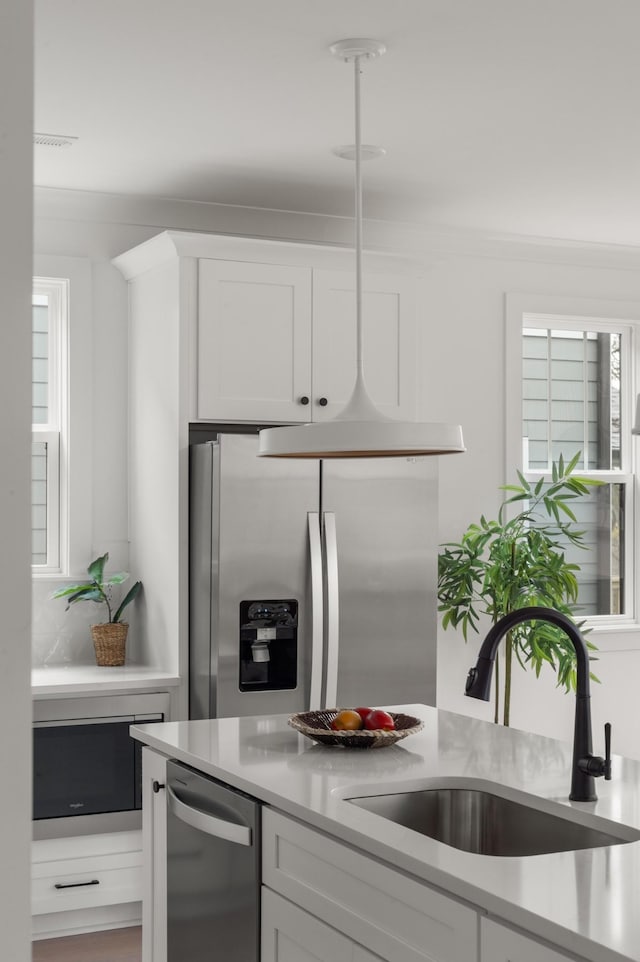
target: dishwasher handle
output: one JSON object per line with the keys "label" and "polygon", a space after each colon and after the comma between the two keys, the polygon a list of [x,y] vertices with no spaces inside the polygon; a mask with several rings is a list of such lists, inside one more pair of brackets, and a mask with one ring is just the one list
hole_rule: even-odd
{"label": "dishwasher handle", "polygon": [[250,827],[233,823],[206,812],[202,811],[184,803],[179,798],[171,788],[167,786],[167,794],[168,806],[171,813],[193,828],[206,834],[237,844],[250,847],[252,843],[252,833]]}

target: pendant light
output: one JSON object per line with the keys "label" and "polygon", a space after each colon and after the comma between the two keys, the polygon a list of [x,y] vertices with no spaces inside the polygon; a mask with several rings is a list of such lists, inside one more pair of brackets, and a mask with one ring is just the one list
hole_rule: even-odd
{"label": "pendant light", "polygon": [[364,39],[350,39],[337,42],[330,47],[331,53],[345,62],[353,62],[355,82],[355,151],[341,150],[341,156],[355,156],[356,337],[357,343],[355,388],[345,408],[334,418],[327,421],[272,428],[260,431],[259,456],[286,458],[348,458],[420,456],[460,453],[465,450],[460,426],[438,423],[406,422],[386,417],[376,407],[366,390],[363,368],[362,279],[362,188],[361,165],[363,150],[361,142],[360,117],[360,80],[362,60],[372,59],[385,53],[385,46],[377,41]]}

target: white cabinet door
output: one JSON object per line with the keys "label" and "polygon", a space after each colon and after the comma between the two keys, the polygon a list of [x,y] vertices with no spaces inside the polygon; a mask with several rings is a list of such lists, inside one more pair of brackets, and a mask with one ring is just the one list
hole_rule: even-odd
{"label": "white cabinet door", "polygon": [[200,420],[291,421],[306,421],[310,419],[311,367],[311,272],[308,268],[217,260],[199,259],[198,266],[197,383],[197,415]]}
{"label": "white cabinet door", "polygon": [[[365,382],[370,395],[384,415],[411,420],[415,418],[416,400],[416,293],[414,281],[409,277],[384,274],[376,274],[363,277],[363,362]],[[356,371],[356,317],[355,276],[350,272],[315,270],[313,276],[313,323],[312,420],[324,420],[335,416],[347,402],[353,389]]]}
{"label": "white cabinet door", "polygon": [[263,860],[262,871],[264,884],[314,916],[318,916],[335,931],[380,957],[400,962],[478,962],[478,916],[476,911],[419,881],[269,808],[264,808],[262,823]]}
{"label": "white cabinet door", "polygon": [[[268,264],[202,259],[198,260],[198,314],[196,351],[197,413],[198,420],[270,422],[299,422],[326,420],[336,415],[348,401],[354,385],[356,370],[356,314],[354,273]],[[410,276],[377,274],[365,276],[363,283],[363,360],[367,389],[383,415],[414,419],[416,403],[416,285]]]}
{"label": "white cabinet door", "polygon": [[284,899],[263,886],[262,893],[261,962],[384,962],[381,956],[375,955],[285,899]]}
{"label": "white cabinet door", "polygon": [[535,940],[516,932],[492,920],[481,918],[481,939],[480,958],[481,962],[573,962],[570,957],[555,950],[541,944]]}
{"label": "white cabinet door", "polygon": [[166,811],[166,758],[147,747],[142,748],[143,767],[142,801],[143,807],[142,819],[143,853],[142,945],[142,962],[167,962],[167,916],[166,912],[167,886]]}

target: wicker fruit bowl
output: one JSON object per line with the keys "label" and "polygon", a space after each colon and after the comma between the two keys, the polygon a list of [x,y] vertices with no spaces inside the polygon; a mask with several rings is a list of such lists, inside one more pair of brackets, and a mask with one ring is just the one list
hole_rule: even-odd
{"label": "wicker fruit bowl", "polygon": [[288,724],[302,734],[315,741],[324,745],[352,748],[380,748],[387,747],[410,735],[419,732],[423,727],[423,722],[418,718],[400,713],[390,713],[395,725],[395,730],[368,730],[364,729],[335,731],[331,729],[331,723],[341,709],[336,708],[294,714],[288,720]]}

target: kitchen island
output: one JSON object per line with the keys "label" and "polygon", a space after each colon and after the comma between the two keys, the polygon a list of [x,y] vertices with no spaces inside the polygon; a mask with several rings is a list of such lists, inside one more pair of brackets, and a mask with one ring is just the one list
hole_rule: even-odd
{"label": "kitchen island", "polygon": [[[423,719],[424,729],[389,748],[362,750],[319,746],[290,728],[284,715],[167,723],[132,728],[132,734],[150,748],[154,760],[174,758],[263,802],[263,960],[280,958],[270,946],[268,927],[283,908],[302,915],[316,950],[321,931],[356,948],[344,952],[344,959],[375,960],[436,959],[443,962],[558,962],[576,957],[594,962],[640,961],[640,833],[640,763],[614,755],[612,781],[597,780],[597,802],[568,802],[572,745],[418,704],[393,708]],[[624,840],[621,844],[523,857],[472,855],[353,805],[347,798],[445,786],[471,787],[529,803],[535,808],[552,811],[558,805],[576,822],[609,831]],[[154,852],[152,874],[161,885],[161,854]],[[342,946],[308,958],[339,957]],[[161,962],[162,947],[155,954],[148,948],[146,962]],[[156,825],[146,836],[158,846],[161,833]],[[165,800],[147,786],[145,802]],[[156,928],[163,923],[158,911],[146,917]],[[432,936],[441,948],[424,944]]]}

